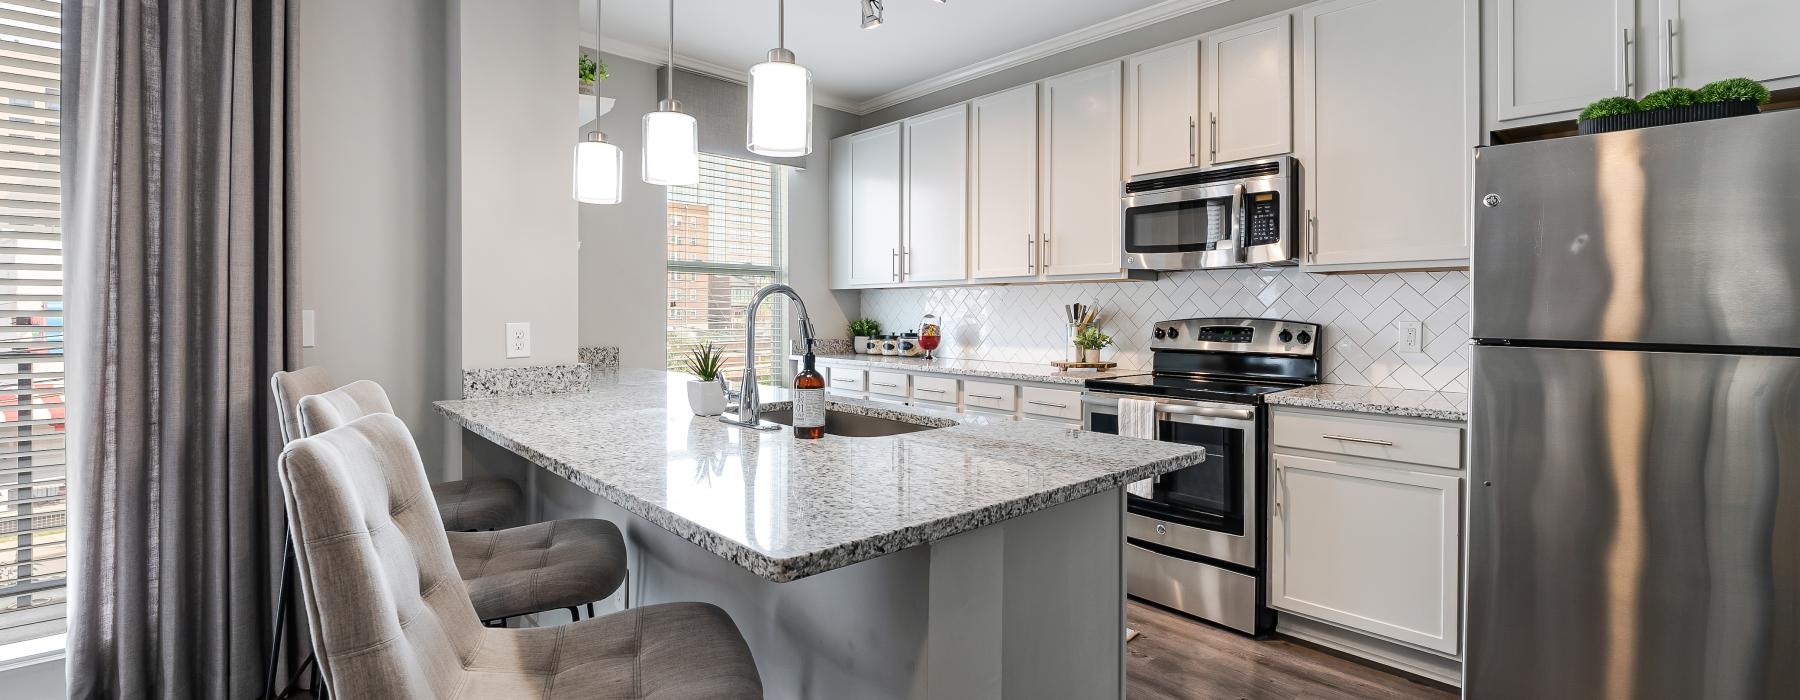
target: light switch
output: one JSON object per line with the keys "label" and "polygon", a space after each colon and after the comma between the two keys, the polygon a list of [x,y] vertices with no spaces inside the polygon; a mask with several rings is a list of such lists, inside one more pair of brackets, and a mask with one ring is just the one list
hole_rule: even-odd
{"label": "light switch", "polygon": [[308,348],[315,347],[316,343],[315,334],[315,315],[313,310],[309,309],[302,310],[302,347]]}
{"label": "light switch", "polygon": [[1417,353],[1422,351],[1422,323],[1418,321],[1401,321],[1396,323],[1398,352]]}
{"label": "light switch", "polygon": [[531,352],[530,327],[528,322],[506,323],[506,357],[510,359],[530,357]]}

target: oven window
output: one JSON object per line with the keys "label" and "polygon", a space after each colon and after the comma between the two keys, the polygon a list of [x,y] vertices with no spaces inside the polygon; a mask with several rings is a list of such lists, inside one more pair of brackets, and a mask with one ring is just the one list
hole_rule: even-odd
{"label": "oven window", "polygon": [[1127,211],[1125,237],[1126,251],[1137,253],[1177,253],[1210,251],[1218,248],[1223,241],[1229,249],[1229,198],[1205,199],[1132,207]]}
{"label": "oven window", "polygon": [[[1208,458],[1203,463],[1165,475],[1155,485],[1153,499],[1132,495],[1127,498],[1130,510],[1168,521],[1235,535],[1244,535],[1245,529],[1244,480],[1248,456],[1241,451],[1242,430],[1168,421],[1159,421],[1159,440],[1206,447]],[[1117,434],[1117,418],[1115,414],[1092,412],[1089,417],[1089,431]]]}

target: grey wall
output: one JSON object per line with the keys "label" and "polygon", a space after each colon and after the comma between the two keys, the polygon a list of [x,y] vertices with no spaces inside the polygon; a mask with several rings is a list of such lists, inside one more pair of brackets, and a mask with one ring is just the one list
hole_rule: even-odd
{"label": "grey wall", "polygon": [[454,358],[445,346],[445,225],[444,8],[438,0],[310,0],[299,5],[296,100],[297,181],[302,306],[316,313],[316,346],[303,351],[304,362],[329,368],[340,380],[373,379],[386,387],[398,415],[411,427],[434,478],[445,478],[447,424],[429,410],[429,403],[460,390],[449,379]]}
{"label": "grey wall", "polygon": [[[657,107],[656,65],[609,54],[605,55],[611,77],[596,88],[597,94],[618,100],[611,111],[597,120],[598,128],[624,152],[624,200],[618,205],[580,205],[580,346],[615,345],[620,347],[623,367],[662,368],[666,362],[666,200],[664,188],[643,183],[640,177],[642,145],[641,116]],[[859,128],[856,116],[821,107],[814,107],[814,152],[807,157],[807,168],[789,172],[787,202],[789,283],[799,291],[823,337],[843,337],[848,318],[858,312],[859,293],[831,291],[827,279],[828,141]]]}
{"label": "grey wall", "polygon": [[1235,24],[1308,4],[1312,0],[1231,0],[986,76],[864,115],[860,122],[861,128],[869,128],[966,100],[1106,61]]}

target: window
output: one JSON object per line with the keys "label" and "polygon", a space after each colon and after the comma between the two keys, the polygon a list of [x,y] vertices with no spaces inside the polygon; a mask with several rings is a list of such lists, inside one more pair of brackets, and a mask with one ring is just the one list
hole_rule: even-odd
{"label": "window", "polygon": [[[667,256],[670,313],[667,334],[670,369],[681,370],[688,350],[710,341],[728,352],[725,369],[733,374],[742,370],[745,332],[744,317],[748,301],[757,288],[784,280],[784,167],[702,153],[700,157],[701,173],[699,184],[668,188],[668,232],[671,244]],[[786,355],[785,299],[770,299],[758,310],[758,375],[769,382],[779,380]]]}
{"label": "window", "polygon": [[65,628],[66,536],[66,489],[64,452],[62,285],[58,134],[59,128],[60,6],[56,0],[0,0],[0,662],[59,649]]}

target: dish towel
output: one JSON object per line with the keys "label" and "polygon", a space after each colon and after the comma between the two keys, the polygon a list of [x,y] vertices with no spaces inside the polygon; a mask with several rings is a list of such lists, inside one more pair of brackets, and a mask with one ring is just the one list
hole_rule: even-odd
{"label": "dish towel", "polygon": [[[1153,440],[1158,439],[1158,425],[1155,401],[1139,399],[1121,398],[1118,402],[1117,416],[1118,420],[1118,432],[1119,436]],[[1154,479],[1145,479],[1127,485],[1127,493],[1145,498],[1154,498]]]}

